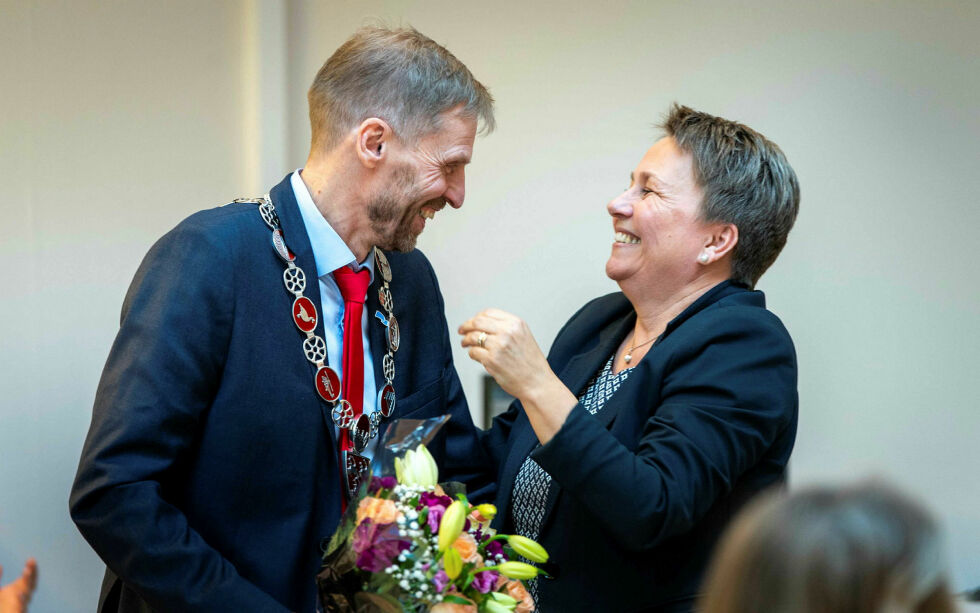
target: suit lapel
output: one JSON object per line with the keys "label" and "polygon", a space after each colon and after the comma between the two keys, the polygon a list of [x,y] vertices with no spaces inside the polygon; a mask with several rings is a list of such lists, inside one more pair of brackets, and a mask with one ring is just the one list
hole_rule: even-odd
{"label": "suit lapel", "polygon": [[[383,358],[387,351],[387,339],[384,325],[375,315],[379,312],[387,316],[380,304],[378,292],[384,281],[379,271],[375,270],[374,279],[368,290],[367,299],[365,306],[368,316],[368,330],[374,375],[375,387],[379,390],[383,388],[385,381],[383,369]],[[385,431],[389,420],[383,420],[379,428],[378,441],[383,440]],[[369,399],[365,397],[364,409],[375,408],[369,403],[376,403],[376,398]],[[397,397],[395,410],[397,410]]]}
{"label": "suit lapel", "polygon": [[[319,314],[315,332],[321,338],[325,338],[323,317],[321,311],[322,305],[316,266],[311,244],[291,184],[291,174],[270,191],[270,195],[279,217],[286,244],[296,257],[295,264],[305,272],[306,286],[303,294],[313,302]],[[335,429],[331,415],[331,408],[316,396],[327,434],[332,443],[334,450],[338,448]],[[306,359],[307,366],[310,372],[309,382],[315,393],[315,384],[316,366]]]}

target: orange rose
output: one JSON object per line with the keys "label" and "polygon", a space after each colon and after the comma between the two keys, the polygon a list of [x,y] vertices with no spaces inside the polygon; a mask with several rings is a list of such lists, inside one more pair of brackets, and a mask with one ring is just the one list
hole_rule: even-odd
{"label": "orange rose", "polygon": [[382,499],[374,497],[366,497],[360,501],[358,506],[356,520],[359,525],[366,517],[377,523],[391,523],[397,520],[398,515],[398,511],[394,501]]}
{"label": "orange rose", "polygon": [[513,613],[532,613],[535,609],[535,604],[533,599],[520,581],[513,580],[506,582],[506,593],[511,597],[519,601]]}
{"label": "orange rose", "polygon": [[460,555],[464,562],[471,563],[477,562],[482,564],[482,559],[477,552],[477,544],[471,533],[463,532],[452,545]]}

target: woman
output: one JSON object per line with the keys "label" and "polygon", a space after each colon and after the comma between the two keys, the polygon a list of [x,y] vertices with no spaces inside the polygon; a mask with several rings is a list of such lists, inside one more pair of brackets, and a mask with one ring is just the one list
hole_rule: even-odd
{"label": "woman", "polygon": [[553,556],[545,569],[552,576],[531,584],[542,611],[691,611],[711,549],[734,511],[753,493],[782,480],[795,437],[797,415],[796,362],[792,341],[779,320],[765,309],[763,294],[750,289],[779,254],[798,211],[799,191],[795,175],[777,146],[746,126],[675,105],[663,126],[667,135],[653,145],[633,172],[630,187],[608,205],[616,238],[605,271],[623,291],[588,302],[560,331],[546,360],[523,321],[499,310],[485,310],[459,327],[463,345],[518,402],[494,422],[483,442],[498,465],[498,526],[539,540]]}
{"label": "woman", "polygon": [[706,582],[705,596],[699,608],[703,613],[862,613],[866,612],[953,613],[956,609],[947,586],[938,530],[926,511],[897,492],[879,484],[860,484],[846,488],[815,488],[786,497],[773,495],[757,502],[740,515],[722,541]]}

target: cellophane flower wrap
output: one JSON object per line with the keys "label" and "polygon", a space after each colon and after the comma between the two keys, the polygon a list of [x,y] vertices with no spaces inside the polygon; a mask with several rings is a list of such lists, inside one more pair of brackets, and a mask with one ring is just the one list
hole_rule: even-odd
{"label": "cellophane flower wrap", "polygon": [[465,613],[531,613],[535,606],[522,581],[538,575],[536,566],[515,560],[520,557],[539,563],[547,561],[547,553],[538,543],[522,537],[497,534],[488,526],[496,511],[492,504],[470,505],[460,483],[438,483],[437,465],[425,446],[449,416],[425,420],[396,420],[389,427],[372,463],[372,474],[349,507],[323,555],[324,566],[317,579],[322,608],[329,613],[402,612]]}

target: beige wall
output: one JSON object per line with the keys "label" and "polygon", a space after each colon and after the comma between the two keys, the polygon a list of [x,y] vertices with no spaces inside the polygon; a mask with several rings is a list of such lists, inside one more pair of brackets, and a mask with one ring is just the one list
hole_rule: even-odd
{"label": "beige wall", "polygon": [[[783,146],[803,185],[802,213],[784,254],[760,285],[798,343],[802,421],[792,468],[794,485],[870,473],[882,474],[923,496],[946,522],[958,587],[980,583],[980,490],[973,484],[980,461],[980,401],[972,376],[980,360],[980,299],[971,232],[980,222],[974,199],[980,188],[977,169],[980,5],[974,2],[738,3],[607,2],[575,5],[539,2],[335,2],[251,0],[247,2],[36,2],[0,0],[0,167],[4,188],[0,206],[9,236],[0,243],[2,374],[0,378],[0,564],[14,570],[29,553],[42,561],[42,587],[35,610],[92,610],[102,567],[67,519],[67,493],[90,415],[94,389],[115,330],[125,288],[149,244],[188,213],[264,189],[306,158],[305,88],[320,64],[352,30],[371,16],[413,25],[449,47],[490,87],[498,101],[498,132],[477,142],[464,209],[440,213],[419,242],[440,273],[451,325],[490,305],[524,315],[545,348],[568,316],[588,298],[616,289],[602,273],[612,234],[604,208],[656,134],[651,127],[672,100],[749,123]],[[478,409],[480,369],[459,352],[456,360],[473,409]]]}

